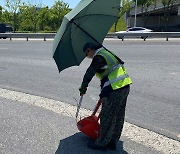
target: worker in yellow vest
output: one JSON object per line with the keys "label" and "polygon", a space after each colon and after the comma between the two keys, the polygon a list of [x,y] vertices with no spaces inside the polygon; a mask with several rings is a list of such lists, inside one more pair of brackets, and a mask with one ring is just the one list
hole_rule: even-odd
{"label": "worker in yellow vest", "polygon": [[89,83],[92,79],[95,74],[101,81],[101,92],[99,96],[102,100],[102,107],[100,117],[100,126],[101,124],[100,133],[100,137],[94,142],[90,142],[87,144],[89,148],[96,150],[116,150],[116,145],[120,138],[123,127],[125,114],[126,103],[127,99],[130,89],[130,85],[132,82],[124,67],[124,63],[121,59],[111,52],[107,50],[101,45],[97,45],[93,43],[86,43],[83,49],[87,57],[92,59],[92,61],[84,76],[83,81],[79,90],[81,96],[85,94]]}

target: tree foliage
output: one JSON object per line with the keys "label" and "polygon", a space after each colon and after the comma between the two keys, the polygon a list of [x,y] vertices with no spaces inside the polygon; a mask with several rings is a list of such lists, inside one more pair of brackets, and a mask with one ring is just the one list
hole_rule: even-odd
{"label": "tree foliage", "polygon": [[[64,15],[68,13],[71,9],[70,9],[68,4],[63,2],[62,0],[57,0],[52,7],[44,6],[39,6],[31,3],[23,3],[22,0],[5,0],[6,4],[6,7],[4,7],[0,6],[0,23],[7,23],[12,25],[14,30],[15,31],[19,31],[42,32],[40,31],[47,32],[56,32],[59,28],[62,22]],[[120,29],[125,29],[126,27],[125,23],[123,19],[124,14],[132,9],[133,3],[135,4],[136,0],[122,0],[122,6],[118,8],[120,13],[120,17],[118,21],[114,24],[112,29],[110,30],[116,31]],[[141,12],[143,19],[145,28],[150,15],[152,13],[152,9],[150,12],[149,9],[150,7],[154,6],[154,10],[156,7],[156,0],[137,0],[137,5],[141,8]],[[177,0],[161,0],[161,2],[164,7],[164,12],[162,18],[162,19],[164,21],[165,31],[167,28],[170,17],[170,14],[173,6],[176,1]]]}
{"label": "tree foliage", "polygon": [[120,17],[121,17],[132,8],[132,5],[133,1],[127,0],[122,0],[122,6],[120,10]]}
{"label": "tree foliage", "polygon": [[162,18],[164,22],[164,30],[167,31],[168,29],[167,30],[168,26],[168,25],[170,18],[171,11],[173,6],[177,1],[175,0],[163,0],[161,1],[163,5],[163,17]]}
{"label": "tree foliage", "polygon": [[[142,26],[146,27],[147,22],[151,13],[156,9],[156,5],[158,1],[156,0],[137,0],[137,5],[140,7],[141,7],[141,11],[144,23],[144,25]],[[163,6],[163,14],[162,18],[164,22],[163,24],[164,26],[164,30],[167,31],[168,24],[170,19],[170,15],[172,10],[173,5],[175,4],[177,0],[161,0],[160,2]],[[149,11],[149,7],[151,7],[154,6],[153,8],[154,8],[153,10]],[[135,0],[133,0],[135,4],[136,0]]]}
{"label": "tree foliage", "polygon": [[[154,10],[156,7],[156,0],[137,0],[137,7],[138,5],[141,9],[141,10],[143,21],[144,22],[143,26],[146,27],[147,22],[151,13],[148,9],[149,9],[149,7],[154,5]],[[136,0],[134,0],[134,3],[136,3]]]}
{"label": "tree foliage", "polygon": [[66,14],[71,10],[68,4],[63,2],[60,0],[55,1],[54,5],[53,6],[49,8],[48,6],[38,6],[30,4],[24,3],[23,4],[21,0],[6,0],[6,7],[4,7],[0,6],[0,23],[4,23],[11,24],[13,27],[14,31],[22,31],[39,32],[43,31],[54,32],[58,30],[60,26],[64,16]]}

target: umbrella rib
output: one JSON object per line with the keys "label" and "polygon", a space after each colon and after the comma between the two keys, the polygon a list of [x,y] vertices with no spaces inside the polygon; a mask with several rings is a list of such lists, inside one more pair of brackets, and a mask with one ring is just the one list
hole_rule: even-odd
{"label": "umbrella rib", "polygon": [[[111,53],[114,54],[110,51],[108,50],[110,49],[108,49],[102,44],[101,44],[92,36],[81,27],[72,21],[71,22],[73,23],[86,34],[91,38],[97,43],[102,46],[105,50],[107,50]],[[75,57],[76,57],[76,56],[75,55]],[[76,59],[77,61],[77,58]]]}
{"label": "umbrella rib", "polygon": [[100,45],[101,45],[96,39],[87,32],[81,27],[73,21],[70,21],[73,23],[81,30],[91,38],[97,43]]}
{"label": "umbrella rib", "polygon": [[[84,17],[97,15],[95,16],[105,16],[112,17],[119,18],[119,16],[108,15],[100,14],[87,14],[89,15],[80,16],[82,17],[75,18],[72,20],[77,20],[83,18]],[[73,23],[74,23],[74,22],[73,21]]]}
{"label": "umbrella rib", "polygon": [[[79,63],[77,58],[74,52],[73,52],[76,59],[77,63]],[[72,23],[70,28],[71,30],[72,28]],[[70,39],[71,43],[72,45],[72,39]],[[73,49],[73,46],[72,47]]]}
{"label": "umbrella rib", "polygon": [[[71,24],[67,24],[67,27],[63,33],[61,37],[62,38],[65,34],[69,26],[71,26]],[[59,41],[57,46],[62,42],[61,38],[60,41]],[[54,53],[55,55],[55,52]],[[54,58],[54,55],[53,56]]]}

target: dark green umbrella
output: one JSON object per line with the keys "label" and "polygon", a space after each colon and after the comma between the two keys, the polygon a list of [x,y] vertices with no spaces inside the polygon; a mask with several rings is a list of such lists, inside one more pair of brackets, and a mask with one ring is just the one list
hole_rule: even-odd
{"label": "dark green umbrella", "polygon": [[55,37],[53,45],[53,57],[58,67],[59,71],[59,72],[66,68],[70,67],[71,66],[79,65],[85,57],[85,55],[83,52],[83,46],[88,42],[92,42],[98,44],[102,44],[103,41],[109,30],[113,24],[114,23],[119,19],[120,0],[81,0],[79,4],[70,12],[68,14],[64,16],[63,21],[60,28]]}

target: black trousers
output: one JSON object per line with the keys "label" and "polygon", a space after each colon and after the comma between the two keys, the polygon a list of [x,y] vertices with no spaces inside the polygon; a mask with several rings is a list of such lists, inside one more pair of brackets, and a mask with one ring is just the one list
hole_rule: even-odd
{"label": "black trousers", "polygon": [[102,107],[100,117],[100,126],[101,124],[100,132],[100,136],[95,142],[96,145],[100,147],[104,147],[110,143],[117,143],[120,138],[122,131],[124,123],[125,113],[126,104],[128,95],[130,90],[130,86],[126,86],[126,87],[118,89],[118,90],[112,92],[109,97],[103,97],[102,100]]}

